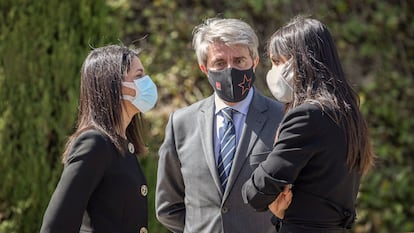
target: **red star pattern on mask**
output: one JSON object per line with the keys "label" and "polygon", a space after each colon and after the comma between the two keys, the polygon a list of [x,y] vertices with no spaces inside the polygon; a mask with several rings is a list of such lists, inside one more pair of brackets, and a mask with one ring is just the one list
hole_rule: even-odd
{"label": "red star pattern on mask", "polygon": [[242,88],[242,95],[246,94],[244,93],[250,90],[251,86],[251,84],[252,78],[247,77],[247,75],[244,75],[244,78],[242,82],[237,85]]}

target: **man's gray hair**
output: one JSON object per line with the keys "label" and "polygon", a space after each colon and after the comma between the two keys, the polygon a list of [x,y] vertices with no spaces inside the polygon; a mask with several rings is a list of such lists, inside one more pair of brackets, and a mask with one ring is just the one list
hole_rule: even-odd
{"label": "man's gray hair", "polygon": [[192,40],[193,47],[196,53],[197,59],[199,64],[206,65],[207,61],[207,55],[208,47],[211,43],[216,42],[221,42],[228,46],[233,45],[243,45],[248,47],[251,57],[255,60],[258,56],[258,49],[259,43],[258,38],[251,26],[241,20],[237,19],[231,19],[211,18],[206,20],[201,24],[195,27],[193,31],[193,42]]}

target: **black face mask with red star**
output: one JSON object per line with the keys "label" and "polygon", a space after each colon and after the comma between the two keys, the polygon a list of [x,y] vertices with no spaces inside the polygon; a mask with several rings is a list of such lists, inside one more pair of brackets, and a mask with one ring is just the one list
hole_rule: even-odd
{"label": "black face mask with red star", "polygon": [[221,70],[208,70],[208,79],[213,88],[219,97],[223,100],[229,102],[239,102],[246,98],[249,92],[253,85],[255,79],[255,75],[252,66],[250,69],[244,70],[239,70],[235,68],[228,68]]}

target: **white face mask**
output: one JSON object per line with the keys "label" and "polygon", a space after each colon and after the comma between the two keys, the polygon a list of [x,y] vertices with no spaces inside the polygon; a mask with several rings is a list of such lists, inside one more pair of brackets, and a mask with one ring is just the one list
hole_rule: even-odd
{"label": "white face mask", "polygon": [[157,87],[148,75],[145,75],[144,77],[134,80],[134,82],[121,82],[124,86],[135,90],[135,96],[123,95],[121,98],[130,101],[137,108],[143,113],[147,112],[152,109],[155,105],[157,101]]}
{"label": "white face mask", "polygon": [[292,61],[288,61],[283,64],[278,66],[272,65],[272,69],[268,71],[266,78],[267,84],[273,96],[279,101],[284,103],[288,103],[293,101],[293,85],[294,73],[290,66]]}

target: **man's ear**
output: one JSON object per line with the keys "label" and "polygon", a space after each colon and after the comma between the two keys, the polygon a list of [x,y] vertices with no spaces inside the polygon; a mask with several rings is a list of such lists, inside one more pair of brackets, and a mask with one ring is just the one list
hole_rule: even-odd
{"label": "man's ear", "polygon": [[254,58],[253,65],[253,69],[255,70],[259,62],[259,56],[257,56],[255,60]]}
{"label": "man's ear", "polygon": [[199,64],[199,67],[202,72],[206,75],[208,75],[208,72],[206,66],[202,64]]}

